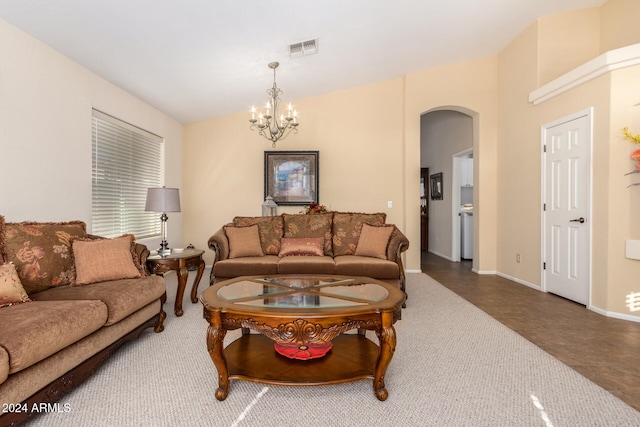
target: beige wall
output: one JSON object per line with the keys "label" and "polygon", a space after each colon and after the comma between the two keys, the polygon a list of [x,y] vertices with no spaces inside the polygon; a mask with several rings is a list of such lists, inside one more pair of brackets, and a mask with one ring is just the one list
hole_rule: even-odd
{"label": "beige wall", "polygon": [[[0,154],[2,161],[0,172],[0,214],[5,216],[7,221],[64,221],[77,219],[85,221],[91,230],[91,129],[92,107],[100,110],[164,137],[166,146],[166,184],[182,187],[182,125],[18,29],[0,19],[0,38],[2,45],[0,52]],[[181,214],[171,214],[169,236],[182,243]],[[147,241],[152,247],[160,243],[157,239]]]}
{"label": "beige wall", "polygon": [[[623,175],[632,165],[628,157],[631,148],[622,142],[620,127],[635,125],[640,133],[640,118],[638,88],[640,81],[638,66],[611,72],[581,85],[536,106],[528,102],[528,93],[568,71],[567,67],[575,67],[602,53],[602,49],[594,50],[602,44],[606,50],[640,42],[640,31],[620,31],[620,27],[636,27],[631,11],[637,9],[637,3],[624,0],[611,0],[602,7],[541,19],[525,31],[498,56],[500,61],[498,179],[498,272],[533,286],[541,286],[541,145],[541,125],[588,108],[593,108],[593,144],[592,233],[593,249],[591,305],[598,311],[634,315],[625,305],[626,294],[639,291],[636,278],[640,272],[640,262],[626,259],[624,253],[625,239],[640,238],[638,229],[632,216],[633,209],[638,207],[638,192],[626,188],[629,179]],[[561,53],[553,44],[553,40],[567,47],[563,54],[569,58],[559,60]],[[579,28],[579,38],[567,34],[566,28]],[[522,253],[520,265],[515,260],[515,253]]]}
{"label": "beige wall", "polygon": [[[299,112],[299,133],[278,142],[276,150],[319,150],[319,202],[334,210],[345,211],[386,212],[389,223],[394,223],[404,230],[404,184],[402,79],[398,79],[292,102]],[[270,143],[249,128],[248,116],[247,112],[186,125],[185,127],[184,186],[190,190],[185,200],[185,235],[187,240],[200,247],[206,247],[208,237],[237,215],[260,215],[264,194],[264,150],[272,150]],[[302,207],[280,207],[279,212],[297,213]],[[214,253],[208,250],[206,256],[207,262],[211,262]],[[393,208],[387,208],[387,201],[392,201]],[[418,263],[409,268],[420,268]]]}

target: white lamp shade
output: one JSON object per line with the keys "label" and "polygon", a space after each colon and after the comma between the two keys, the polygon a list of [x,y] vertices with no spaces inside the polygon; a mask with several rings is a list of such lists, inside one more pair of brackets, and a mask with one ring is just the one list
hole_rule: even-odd
{"label": "white lamp shade", "polygon": [[179,190],[176,188],[170,188],[163,187],[159,188],[148,188],[145,209],[145,211],[162,212],[180,212],[180,203]]}

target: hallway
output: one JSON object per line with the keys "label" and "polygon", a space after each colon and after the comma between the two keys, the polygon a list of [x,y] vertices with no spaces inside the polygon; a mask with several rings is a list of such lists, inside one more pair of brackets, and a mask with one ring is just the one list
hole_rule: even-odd
{"label": "hallway", "polygon": [[477,275],[471,271],[471,261],[455,263],[426,252],[422,252],[421,267],[424,272],[536,345],[636,409],[640,411],[640,323],[610,318],[588,310],[584,306],[551,294],[538,291],[495,275]]}

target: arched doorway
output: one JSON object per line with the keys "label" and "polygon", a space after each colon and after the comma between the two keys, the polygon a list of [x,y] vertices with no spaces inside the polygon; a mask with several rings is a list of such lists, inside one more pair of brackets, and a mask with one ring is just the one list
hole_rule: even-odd
{"label": "arched doorway", "polygon": [[[461,216],[472,214],[472,206],[477,203],[478,192],[474,188],[474,179],[477,162],[474,153],[478,138],[477,113],[465,108],[448,106],[429,110],[420,116],[420,168],[429,168],[430,182],[426,187],[430,190],[426,197],[426,213],[428,217],[428,251],[451,261],[460,261],[462,255],[467,258],[474,258],[478,247],[478,233],[470,230],[477,221],[473,218]],[[440,174],[442,181],[442,198],[433,198],[430,192],[431,178]],[[472,241],[472,249],[465,248],[464,237]],[[466,213],[461,212],[462,205],[467,205]],[[463,231],[462,225],[467,225]],[[469,238],[469,231],[473,237]]]}

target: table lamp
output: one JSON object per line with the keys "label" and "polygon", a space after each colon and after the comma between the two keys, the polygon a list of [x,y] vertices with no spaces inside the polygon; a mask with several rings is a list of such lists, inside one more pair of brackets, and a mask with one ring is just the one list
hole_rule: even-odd
{"label": "table lamp", "polygon": [[148,188],[145,209],[145,211],[162,212],[161,218],[161,236],[162,240],[157,254],[163,255],[167,255],[171,253],[171,250],[168,246],[166,238],[166,222],[168,219],[166,212],[180,212],[180,205],[179,190],[176,188],[168,188],[164,186],[160,188]]}

